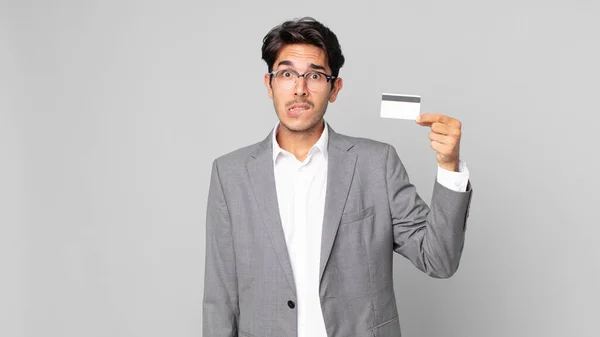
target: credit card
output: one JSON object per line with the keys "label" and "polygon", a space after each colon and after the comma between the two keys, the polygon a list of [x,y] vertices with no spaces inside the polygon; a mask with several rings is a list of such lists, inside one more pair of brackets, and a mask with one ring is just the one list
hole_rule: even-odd
{"label": "credit card", "polygon": [[383,93],[382,96],[380,117],[385,118],[404,119],[415,120],[420,113],[421,96],[387,93]]}

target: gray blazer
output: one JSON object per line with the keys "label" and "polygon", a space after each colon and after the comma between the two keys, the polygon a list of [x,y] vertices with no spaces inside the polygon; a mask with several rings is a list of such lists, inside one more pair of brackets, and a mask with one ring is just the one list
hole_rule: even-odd
{"label": "gray blazer", "polygon": [[[435,182],[430,208],[419,196],[394,148],[390,145],[372,140],[351,137],[336,133],[329,126],[328,169],[320,264],[320,299],[328,337],[396,337],[401,335],[392,277],[393,251],[409,259],[420,270],[433,277],[444,278],[452,276],[458,268],[465,237],[466,222],[472,191],[469,184],[465,193],[452,191]],[[297,335],[297,294],[279,213],[272,156],[272,134],[262,141],[217,158],[213,163],[207,207],[206,228],[206,252],[203,309],[203,337],[284,337]]]}

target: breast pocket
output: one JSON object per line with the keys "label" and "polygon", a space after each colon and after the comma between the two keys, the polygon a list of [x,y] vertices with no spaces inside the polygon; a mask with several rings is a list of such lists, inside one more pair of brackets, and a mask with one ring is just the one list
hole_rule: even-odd
{"label": "breast pocket", "polygon": [[359,221],[373,215],[374,211],[374,206],[370,206],[363,209],[356,211],[349,212],[342,214],[340,221],[340,225],[347,224]]}
{"label": "breast pocket", "polygon": [[345,298],[350,299],[368,295],[370,290],[370,262],[367,250],[366,237],[370,237],[373,229],[374,213],[373,205],[365,208],[354,211],[343,213],[336,237],[329,264],[338,274],[333,278],[339,281],[339,289]]}
{"label": "breast pocket", "polygon": [[401,331],[399,321],[399,319],[396,315],[396,317],[381,324],[375,327],[371,331],[373,337],[392,337],[401,336]]}

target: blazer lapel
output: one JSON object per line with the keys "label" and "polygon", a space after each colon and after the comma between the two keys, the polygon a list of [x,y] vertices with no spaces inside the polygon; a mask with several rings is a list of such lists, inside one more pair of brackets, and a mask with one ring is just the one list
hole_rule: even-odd
{"label": "blazer lapel", "polygon": [[328,163],[328,167],[326,193],[321,248],[319,282],[320,283],[335,240],[341,217],[347,198],[351,182],[354,174],[356,161],[356,154],[348,151],[354,145],[333,131],[329,126]]}
{"label": "blazer lapel", "polygon": [[272,136],[272,131],[269,136],[259,144],[259,148],[253,153],[247,165],[248,172],[258,206],[258,209],[262,217],[270,240],[275,251],[275,253],[294,295],[296,295],[296,292],[292,269],[281,221],[277,197],[273,165]]}
{"label": "blazer lapel", "polygon": [[[329,125],[328,159],[328,170],[321,247],[319,281],[320,282],[332,249],[355,169],[356,159],[356,154],[349,152],[353,144],[336,133]],[[266,228],[270,240],[274,248],[276,255],[294,295],[296,295],[295,283],[280,216],[275,181],[272,154],[272,131],[267,138],[260,143],[258,149],[252,154],[247,166],[250,179],[259,210]]]}

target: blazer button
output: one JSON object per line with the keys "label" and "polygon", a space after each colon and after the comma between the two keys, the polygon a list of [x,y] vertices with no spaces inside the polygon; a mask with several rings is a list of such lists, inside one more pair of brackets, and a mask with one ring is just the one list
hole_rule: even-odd
{"label": "blazer button", "polygon": [[287,302],[287,303],[289,307],[289,308],[293,309],[295,308],[295,304],[294,301],[290,300]]}

